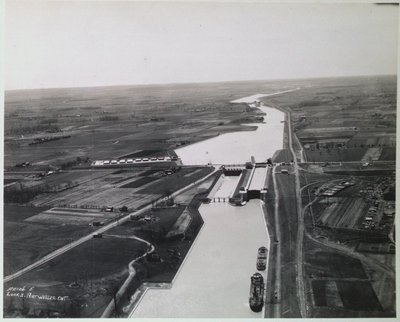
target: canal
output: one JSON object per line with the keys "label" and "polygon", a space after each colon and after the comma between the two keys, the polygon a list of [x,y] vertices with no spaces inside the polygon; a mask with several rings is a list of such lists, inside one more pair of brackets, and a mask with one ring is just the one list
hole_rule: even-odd
{"label": "canal", "polygon": [[255,157],[256,161],[261,162],[266,160],[273,155],[276,150],[282,149],[283,139],[283,125],[284,115],[281,111],[265,106],[258,108],[267,115],[264,116],[264,123],[254,123],[259,127],[254,131],[245,131],[222,134],[220,136],[180,148],[175,151],[182,160],[183,164],[187,165],[194,164],[205,164],[209,163],[222,164],[239,164],[250,160],[251,155]]}
{"label": "canal", "polygon": [[[265,312],[253,313],[249,306],[250,277],[256,272],[257,249],[261,246],[266,246],[269,250],[269,237],[260,200],[252,200],[242,207],[234,207],[225,202],[217,202],[201,205],[199,210],[204,220],[204,224],[189,253],[182,265],[170,289],[148,289],[130,316],[137,318],[263,318]],[[265,123],[259,124],[256,131],[229,133],[176,150],[184,164],[207,164],[208,162],[224,164],[244,163],[254,156],[257,161],[263,161],[272,156],[277,149],[282,149],[283,139],[283,124],[284,114],[277,110],[264,106],[260,108],[265,114]],[[238,177],[222,177],[208,198],[228,197],[237,185]],[[266,280],[266,271],[263,275]]]}

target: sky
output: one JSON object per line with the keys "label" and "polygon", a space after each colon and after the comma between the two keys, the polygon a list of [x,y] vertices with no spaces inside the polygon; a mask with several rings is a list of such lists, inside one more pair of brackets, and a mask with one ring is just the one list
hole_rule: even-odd
{"label": "sky", "polygon": [[82,1],[19,1],[5,0],[5,79],[5,89],[105,86],[110,85],[256,80],[387,74],[397,74],[398,7],[367,4],[327,4],[215,3]]}

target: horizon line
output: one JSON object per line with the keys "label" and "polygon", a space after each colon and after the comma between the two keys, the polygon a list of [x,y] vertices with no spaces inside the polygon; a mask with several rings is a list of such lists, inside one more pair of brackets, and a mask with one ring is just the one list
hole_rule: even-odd
{"label": "horizon line", "polygon": [[350,75],[324,76],[303,77],[295,78],[281,78],[259,79],[228,80],[206,81],[197,81],[180,82],[160,83],[124,84],[104,85],[97,85],[89,86],[91,85],[77,86],[49,87],[27,88],[20,88],[8,89],[4,88],[4,92],[18,91],[41,90],[64,89],[87,89],[92,88],[115,87],[124,87],[155,86],[182,85],[210,84],[229,83],[247,82],[278,81],[306,80],[311,79],[319,79],[342,78],[371,77],[396,76],[397,78],[398,74],[396,73],[392,74],[372,74]]}

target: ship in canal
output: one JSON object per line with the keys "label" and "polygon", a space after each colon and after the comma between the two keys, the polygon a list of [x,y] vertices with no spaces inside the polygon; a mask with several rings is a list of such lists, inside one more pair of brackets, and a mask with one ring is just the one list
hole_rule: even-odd
{"label": "ship in canal", "polygon": [[249,302],[251,310],[255,312],[259,312],[262,310],[264,303],[264,281],[262,275],[259,273],[255,273],[251,278],[251,284],[250,289]]}
{"label": "ship in canal", "polygon": [[258,249],[258,250],[256,267],[258,268],[256,269],[262,271],[266,269],[267,255],[267,248],[263,246]]}

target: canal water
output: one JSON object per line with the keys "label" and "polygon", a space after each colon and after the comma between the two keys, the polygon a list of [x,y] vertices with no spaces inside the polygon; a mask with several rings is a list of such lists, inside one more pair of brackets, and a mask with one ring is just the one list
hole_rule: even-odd
{"label": "canal water", "polygon": [[[263,318],[263,312],[255,313],[249,307],[250,278],[256,271],[257,250],[261,246],[269,247],[269,239],[265,225],[264,217],[259,200],[252,200],[243,207],[234,207],[226,203],[202,204],[199,210],[204,220],[204,224],[177,276],[171,289],[149,289],[137,307],[132,317],[137,318]],[[232,191],[235,180],[223,180],[221,191]],[[261,273],[266,277],[265,271]]]}
{"label": "canal water", "polygon": [[[260,200],[252,200],[242,207],[234,207],[225,202],[219,202],[201,205],[199,211],[204,220],[204,224],[180,270],[175,278],[171,289],[149,289],[130,316],[136,318],[264,318],[264,312],[254,313],[249,307],[250,278],[256,271],[257,250],[261,246],[265,246],[269,249],[269,238]],[[176,150],[184,165],[213,163],[227,164],[244,163],[254,156],[257,161],[263,161],[272,156],[277,149],[282,149],[283,139],[283,126],[284,114],[277,110],[266,107],[259,108],[265,113],[265,123],[259,125],[256,131],[230,133]],[[238,177],[222,177],[208,197],[227,197],[236,188]],[[254,97],[240,99],[245,102],[254,102]],[[266,280],[266,271],[263,275]]]}
{"label": "canal water", "polygon": [[257,130],[253,131],[243,131],[223,134],[217,137],[213,138],[180,148],[175,151],[182,160],[183,164],[187,165],[194,164],[205,164],[209,163],[220,164],[242,164],[250,160],[251,156],[255,157],[257,162],[261,162],[266,160],[273,155],[276,150],[282,149],[283,141],[283,127],[284,113],[275,109],[263,106],[259,109],[267,114],[264,117],[264,123],[256,123],[251,125],[257,125]]}

